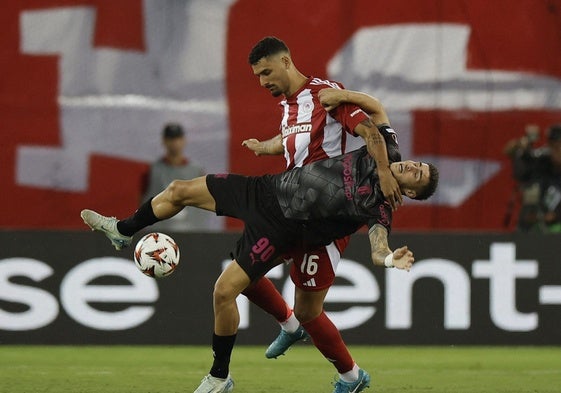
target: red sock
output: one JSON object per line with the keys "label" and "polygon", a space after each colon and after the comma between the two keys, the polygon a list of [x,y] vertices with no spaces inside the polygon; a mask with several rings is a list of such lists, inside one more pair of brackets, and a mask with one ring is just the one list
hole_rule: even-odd
{"label": "red sock", "polygon": [[320,315],[311,321],[301,324],[311,337],[314,344],[325,357],[334,364],[339,373],[344,373],[350,371],[354,365],[354,361],[349,352],[337,328],[323,311]]}
{"label": "red sock", "polygon": [[263,277],[241,292],[252,302],[265,311],[273,316],[279,322],[283,322],[287,320],[292,312],[292,311],[269,278]]}

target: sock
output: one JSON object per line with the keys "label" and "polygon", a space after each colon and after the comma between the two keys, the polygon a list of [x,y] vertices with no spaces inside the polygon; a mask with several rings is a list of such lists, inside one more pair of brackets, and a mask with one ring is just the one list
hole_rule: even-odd
{"label": "sock", "polygon": [[249,300],[262,309],[273,316],[279,323],[286,321],[292,313],[292,311],[274,285],[271,280],[265,277],[263,277],[241,292],[249,299]]}
{"label": "sock", "polygon": [[343,374],[353,369],[355,364],[338,330],[323,310],[320,315],[312,320],[302,324],[311,337],[313,342],[318,349],[335,367],[339,373]]}
{"label": "sock", "polygon": [[341,379],[345,382],[354,382],[358,380],[359,376],[359,368],[357,364],[355,363],[353,367],[350,371],[343,373],[339,374]]}
{"label": "sock", "polygon": [[299,328],[300,324],[298,320],[295,316],[293,311],[291,311],[289,318],[282,322],[279,322],[281,326],[282,329],[289,333],[293,333]]}
{"label": "sock", "polygon": [[236,334],[229,336],[218,336],[215,334],[213,334],[212,346],[214,359],[210,374],[215,377],[224,379],[228,377],[229,371],[229,366],[231,354],[233,349],[236,337]]}
{"label": "sock", "polygon": [[159,221],[160,221],[154,214],[151,204],[152,198],[141,205],[136,211],[133,215],[123,220],[117,221],[117,228],[120,233],[125,236],[131,236],[140,230]]}

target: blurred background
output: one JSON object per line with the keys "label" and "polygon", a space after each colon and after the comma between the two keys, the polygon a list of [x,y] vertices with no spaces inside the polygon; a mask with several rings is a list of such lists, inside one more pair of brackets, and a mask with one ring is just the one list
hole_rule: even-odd
{"label": "blurred background", "polygon": [[[556,183],[560,175],[552,161],[543,182],[544,167],[534,164],[553,140],[551,126],[561,122],[561,2],[552,0],[446,0],[352,0],[288,0],[269,2],[254,0],[83,0],[4,1],[0,18],[0,67],[3,76],[0,86],[0,177],[2,184],[0,211],[0,328],[4,342],[99,342],[111,335],[116,342],[206,342],[211,328],[211,287],[240,229],[240,222],[207,217],[203,227],[170,230],[182,248],[182,268],[168,281],[154,283],[119,270],[119,261],[131,256],[115,253],[101,237],[86,232],[78,212],[87,207],[122,218],[134,211],[146,192],[151,165],[166,155],[161,133],[170,122],[183,127],[182,160],[205,173],[229,172],[259,174],[279,172],[285,167],[282,157],[257,158],[240,144],[249,137],[268,139],[278,133],[280,118],[279,102],[260,86],[246,59],[251,47],[264,36],[273,35],[285,40],[299,69],[308,75],[340,81],[348,88],[368,93],[381,99],[397,132],[403,158],[436,162],[442,174],[438,193],[425,204],[407,202],[395,216],[391,245],[414,244],[420,273],[409,275],[412,294],[403,306],[393,273],[370,268],[366,236],[358,234],[346,257],[359,276],[341,273],[341,291],[334,291],[326,307],[333,313],[355,310],[338,320],[350,342],[372,342],[372,325],[381,331],[376,338],[398,343],[412,327],[423,327],[424,335],[405,336],[407,343],[561,343],[557,330],[561,291],[557,210],[561,199]],[[271,320],[248,307],[242,329],[261,324],[269,326],[241,342],[265,342],[277,332]],[[197,307],[201,330],[190,333],[177,329],[156,339],[147,334],[153,327],[188,324],[184,308]],[[131,294],[111,302],[93,290],[110,291],[115,282],[131,289]],[[104,279],[83,273],[85,261],[108,263]],[[520,210],[529,203],[535,207],[529,225],[519,225]],[[286,268],[272,274],[282,289],[287,279]],[[199,276],[198,288],[184,285]],[[67,278],[79,275],[82,287]],[[133,294],[135,288],[146,297],[139,300]],[[81,333],[70,337],[63,333],[72,329]],[[525,177],[514,170],[525,164]],[[110,325],[121,315],[123,324]]]}

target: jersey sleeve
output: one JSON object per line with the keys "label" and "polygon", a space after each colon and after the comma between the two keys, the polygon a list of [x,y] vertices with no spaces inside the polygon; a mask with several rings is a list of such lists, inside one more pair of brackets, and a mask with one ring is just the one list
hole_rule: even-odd
{"label": "jersey sleeve", "polygon": [[391,232],[392,214],[392,210],[390,205],[385,201],[377,205],[376,212],[369,220],[367,224],[369,230],[376,224],[383,226],[387,231],[389,236]]}
{"label": "jersey sleeve", "polygon": [[357,134],[354,131],[357,125],[363,121],[368,119],[369,117],[361,108],[353,104],[342,104],[337,107],[330,112],[330,115],[342,125],[345,130],[354,136]]}

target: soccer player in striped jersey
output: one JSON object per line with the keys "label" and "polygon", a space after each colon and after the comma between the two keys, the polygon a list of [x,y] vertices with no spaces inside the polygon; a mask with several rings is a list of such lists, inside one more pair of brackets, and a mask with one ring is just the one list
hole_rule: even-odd
{"label": "soccer player in striped jersey", "polygon": [[[270,91],[274,97],[285,97],[280,103],[281,119],[279,134],[268,140],[248,139],[242,143],[257,155],[284,154],[288,170],[363,147],[367,138],[376,137],[379,141],[376,157],[385,167],[388,160],[384,140],[376,129],[370,131],[359,126],[368,117],[358,105],[343,102],[344,97],[336,95],[343,87],[340,83],[304,75],[294,65],[288,47],[280,40],[274,37],[265,37],[254,46],[249,55],[249,62],[261,85]],[[349,237],[344,237],[310,252],[295,250],[284,256],[284,260],[292,260],[290,275],[296,286],[294,312],[290,310],[270,280],[263,278],[243,292],[250,300],[275,317],[281,326],[280,334],[266,351],[266,357],[275,358],[282,354],[294,343],[311,335],[313,342],[326,358],[330,360],[339,372],[341,383],[353,383],[359,379],[359,368],[348,351],[338,330],[323,310],[324,299],[335,278],[335,272],[341,256],[349,241]],[[378,127],[383,127],[387,136],[395,137],[381,104],[372,98],[358,96]],[[401,203],[401,194],[392,176],[382,170],[380,180],[382,191],[394,209]],[[328,102],[338,100],[337,104],[325,110],[320,100],[322,91]],[[349,92],[345,92],[347,101],[352,98]]]}
{"label": "soccer player in striped jersey", "polygon": [[[367,145],[350,153],[314,162],[279,174],[256,177],[226,174],[216,174],[189,180],[175,180],[163,191],[143,204],[130,216],[121,221],[89,210],[82,210],[81,215],[85,223],[93,229],[104,233],[118,249],[131,244],[133,235],[142,229],[157,222],[171,218],[187,206],[213,211],[217,214],[241,219],[246,225],[233,253],[233,260],[225,269],[215,283],[213,295],[214,317],[213,351],[214,359],[210,372],[201,382],[195,393],[230,393],[235,386],[229,372],[230,359],[238,331],[239,313],[236,304],[237,296],[271,269],[283,262],[281,256],[295,246],[309,252],[336,239],[352,234],[365,225],[369,226],[370,252],[374,265],[410,270],[414,260],[413,253],[405,246],[392,251],[388,245],[388,235],[391,229],[392,212],[380,189],[380,178],[376,161]],[[438,184],[438,169],[431,164],[409,161],[397,161],[399,153],[393,148],[391,155],[397,159],[390,164],[390,171],[397,181],[403,194],[410,198],[424,200],[433,194]],[[365,370],[358,369],[358,379],[350,382],[336,381],[334,393],[359,392],[369,386],[370,377]]]}

